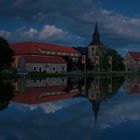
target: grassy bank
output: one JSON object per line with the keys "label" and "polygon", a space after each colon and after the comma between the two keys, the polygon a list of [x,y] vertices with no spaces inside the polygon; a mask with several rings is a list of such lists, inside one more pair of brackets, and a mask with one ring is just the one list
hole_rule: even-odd
{"label": "grassy bank", "polygon": [[96,72],[90,71],[86,73],[82,72],[77,72],[63,73],[56,73],[52,74],[44,73],[32,73],[31,72],[30,77],[45,77],[43,78],[48,77],[66,77],[64,76],[73,77],[81,77],[88,76],[86,77],[97,76],[140,76],[140,72],[125,72],[123,71],[119,72],[121,71],[106,72]]}
{"label": "grassy bank", "polygon": [[38,73],[40,72],[35,73],[31,73],[27,75],[20,75],[15,73],[11,74],[0,74],[0,78],[5,79],[15,79],[21,77],[37,78],[41,78],[54,77],[81,77],[88,76],[86,77],[102,76],[138,76],[138,77],[140,76],[140,72],[127,72],[121,71],[105,72],[98,72],[88,71],[87,73],[81,72],[77,72],[61,73],[56,73],[52,74],[46,73]]}

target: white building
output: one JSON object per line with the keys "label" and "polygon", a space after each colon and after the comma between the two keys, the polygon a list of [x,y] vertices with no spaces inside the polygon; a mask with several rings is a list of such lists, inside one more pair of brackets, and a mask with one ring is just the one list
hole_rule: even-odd
{"label": "white building", "polygon": [[67,63],[62,57],[58,56],[33,56],[29,55],[27,56],[20,56],[17,64],[17,69],[18,73],[22,73],[39,72],[56,73],[68,72],[67,71]]}

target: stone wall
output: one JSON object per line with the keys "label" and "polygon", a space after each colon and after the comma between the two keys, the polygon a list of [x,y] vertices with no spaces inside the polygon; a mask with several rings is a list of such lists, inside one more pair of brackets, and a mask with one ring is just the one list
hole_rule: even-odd
{"label": "stone wall", "polygon": [[67,64],[61,64],[47,63],[48,64],[42,63],[30,63],[26,64],[26,66],[27,73],[30,72],[41,72],[54,73],[58,73],[67,72]]}

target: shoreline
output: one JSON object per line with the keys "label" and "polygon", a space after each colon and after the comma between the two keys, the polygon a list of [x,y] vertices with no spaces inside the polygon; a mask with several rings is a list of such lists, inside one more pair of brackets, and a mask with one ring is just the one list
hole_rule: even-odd
{"label": "shoreline", "polygon": [[26,74],[22,74],[14,73],[8,74],[4,73],[6,74],[1,74],[1,76],[0,76],[2,79],[5,78],[12,79],[23,78],[21,77],[26,78],[40,78],[55,77],[86,77],[84,76],[88,77],[101,76],[114,76],[112,77],[117,76],[140,76],[140,72],[136,72],[132,71],[134,72],[130,71],[132,72],[128,71],[130,72],[120,71],[104,72],[97,72],[89,71],[85,73],[83,72],[77,72],[61,73],[38,73],[40,72]]}

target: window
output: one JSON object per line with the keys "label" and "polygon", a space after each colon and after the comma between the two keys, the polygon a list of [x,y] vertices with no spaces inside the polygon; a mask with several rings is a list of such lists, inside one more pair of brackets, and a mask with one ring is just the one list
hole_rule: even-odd
{"label": "window", "polygon": [[39,67],[39,72],[42,72],[42,67]]}
{"label": "window", "polygon": [[39,82],[42,83],[43,82],[40,78]]}
{"label": "window", "polygon": [[54,72],[56,69],[54,66],[53,68]]}
{"label": "window", "polygon": [[35,67],[34,65],[33,70],[36,71],[37,69],[36,65]]}
{"label": "window", "polygon": [[94,56],[94,48],[92,48],[92,56]]}
{"label": "window", "polygon": [[62,70],[64,70],[65,69],[62,65]]}

